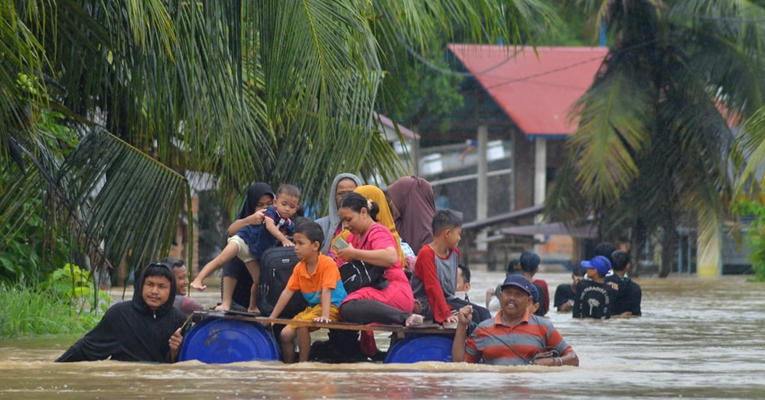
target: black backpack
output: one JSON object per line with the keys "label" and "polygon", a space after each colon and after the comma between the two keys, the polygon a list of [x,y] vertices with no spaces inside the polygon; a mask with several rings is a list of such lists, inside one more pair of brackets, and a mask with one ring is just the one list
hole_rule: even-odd
{"label": "black backpack", "polygon": [[[279,247],[271,247],[263,252],[260,259],[260,275],[257,298],[257,304],[259,309],[264,317],[270,315],[274,308],[283,290],[284,290],[296,264],[301,260],[295,253],[294,247]],[[308,305],[303,296],[300,292],[296,292],[293,297],[279,316],[281,318],[291,318],[295,315],[304,310]]]}

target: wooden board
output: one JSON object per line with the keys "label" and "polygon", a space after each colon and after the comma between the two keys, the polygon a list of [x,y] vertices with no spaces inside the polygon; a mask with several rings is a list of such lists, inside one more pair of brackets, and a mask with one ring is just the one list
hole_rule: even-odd
{"label": "wooden board", "polygon": [[294,321],[290,319],[276,318],[270,318],[239,311],[229,311],[223,312],[209,310],[211,311],[194,311],[194,317],[199,318],[220,318],[253,322],[257,322],[264,325],[268,324],[291,325],[298,327],[319,328],[361,331],[381,331],[405,334],[409,333],[454,335],[456,329],[448,329],[436,324],[426,324],[408,328],[401,325],[372,324],[368,325],[343,322],[333,322],[327,323],[308,321]]}

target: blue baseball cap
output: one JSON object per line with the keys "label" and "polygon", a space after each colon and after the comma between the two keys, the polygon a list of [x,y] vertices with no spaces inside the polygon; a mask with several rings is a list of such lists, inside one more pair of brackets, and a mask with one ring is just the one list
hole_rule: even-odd
{"label": "blue baseball cap", "polygon": [[[502,289],[509,286],[514,286],[519,288],[527,292],[528,294],[533,296],[533,292],[537,292],[533,285],[526,278],[518,274],[514,274],[507,277],[501,286]],[[536,296],[538,300],[538,292]]]}
{"label": "blue baseball cap", "polygon": [[605,276],[611,268],[611,263],[606,257],[602,256],[595,256],[592,260],[588,261],[582,261],[581,266],[588,269],[595,269],[600,275]]}

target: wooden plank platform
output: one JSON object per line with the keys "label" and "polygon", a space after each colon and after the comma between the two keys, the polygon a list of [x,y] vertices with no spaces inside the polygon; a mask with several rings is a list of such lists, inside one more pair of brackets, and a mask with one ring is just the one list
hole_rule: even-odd
{"label": "wooden plank platform", "polygon": [[264,325],[268,324],[291,325],[299,327],[362,331],[379,331],[390,332],[404,335],[407,334],[431,334],[454,335],[456,330],[452,328],[445,328],[437,324],[427,324],[414,327],[407,327],[400,325],[372,324],[368,325],[344,322],[332,322],[328,323],[308,321],[294,321],[290,319],[278,318],[271,318],[260,316],[244,312],[232,311],[225,312],[210,310],[203,311],[195,311],[193,315],[194,319],[209,318],[219,318],[261,323]]}

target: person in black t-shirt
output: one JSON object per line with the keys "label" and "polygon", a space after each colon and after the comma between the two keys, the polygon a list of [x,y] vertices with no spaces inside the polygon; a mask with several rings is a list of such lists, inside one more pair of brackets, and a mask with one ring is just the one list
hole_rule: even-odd
{"label": "person in black t-shirt", "polygon": [[575,318],[592,318],[599,319],[603,318],[608,319],[611,315],[611,308],[617,294],[610,284],[606,283],[604,278],[611,268],[611,264],[607,258],[603,256],[597,256],[589,261],[582,261],[581,265],[587,269],[587,275],[590,280],[582,280],[577,284],[575,301],[572,310],[572,316]]}
{"label": "person in black t-shirt", "polygon": [[612,315],[631,316],[631,315],[638,316],[642,315],[641,310],[642,291],[639,285],[631,280],[626,274],[630,267],[630,262],[629,253],[619,250],[615,250],[611,257],[614,261],[612,265],[613,275],[605,277],[605,282],[616,284],[617,294],[611,311]]}
{"label": "person in black t-shirt", "polygon": [[572,283],[570,284],[566,283],[558,285],[555,292],[554,305],[558,312],[570,312],[573,306],[576,293],[576,286],[580,280],[582,280],[586,272],[585,268],[577,265],[572,268]]}

